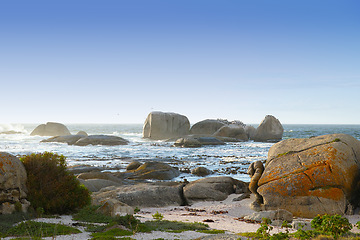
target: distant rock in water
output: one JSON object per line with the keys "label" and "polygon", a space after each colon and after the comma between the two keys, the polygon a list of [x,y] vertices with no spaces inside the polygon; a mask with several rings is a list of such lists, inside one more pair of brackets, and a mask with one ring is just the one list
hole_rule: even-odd
{"label": "distant rock in water", "polygon": [[89,136],[83,137],[74,143],[74,145],[78,146],[97,145],[104,145],[111,146],[122,145],[126,145],[130,142],[129,141],[120,137],[115,136],[99,135],[91,135]]}
{"label": "distant rock in water", "polygon": [[47,139],[40,141],[43,142],[55,142],[66,143],[70,145],[82,146],[93,145],[104,145],[111,146],[122,145],[126,145],[130,142],[129,141],[120,137],[115,136],[101,135],[92,135],[88,136],[82,135],[68,135],[64,136],[57,136]]}
{"label": "distant rock in water", "polygon": [[189,134],[190,123],[187,117],[176,113],[155,112],[151,112],[148,116],[144,124],[143,129],[143,137],[156,140],[160,140],[180,137]]}
{"label": "distant rock in water", "polygon": [[262,142],[276,142],[281,140],[283,135],[284,130],[282,125],[278,119],[273,116],[269,115],[267,115],[256,130],[254,135],[252,139],[255,141]]}
{"label": "distant rock in water", "polygon": [[234,124],[229,124],[231,125],[226,125],[217,130],[214,134],[214,136],[225,137],[233,138],[238,139],[242,141],[248,141],[248,135],[247,135],[243,126]]}
{"label": "distant rock in water", "polygon": [[213,134],[222,127],[226,125],[227,125],[224,121],[212,119],[207,119],[196,123],[191,127],[190,132],[192,134],[202,134],[211,135]]}
{"label": "distant rock in water", "polygon": [[52,142],[67,143],[68,145],[72,145],[74,144],[80,139],[86,136],[82,135],[66,135],[64,136],[60,136],[50,137],[52,138],[42,140],[41,142]]}
{"label": "distant rock in water", "polygon": [[179,147],[192,148],[201,147],[205,145],[224,145],[225,143],[215,137],[207,137],[195,135],[189,135],[189,136],[182,138],[177,139],[174,144],[174,146]]}
{"label": "distant rock in water", "polygon": [[75,135],[79,135],[88,136],[88,134],[84,131],[80,131]]}
{"label": "distant rock in water", "polygon": [[11,131],[6,131],[0,132],[0,134],[10,134],[8,135],[13,134],[22,134],[22,132],[21,132],[10,130]]}
{"label": "distant rock in water", "polygon": [[71,135],[71,134],[67,127],[61,123],[49,122],[48,123],[39,125],[32,131],[30,135],[33,136],[37,135],[42,136],[58,136]]}

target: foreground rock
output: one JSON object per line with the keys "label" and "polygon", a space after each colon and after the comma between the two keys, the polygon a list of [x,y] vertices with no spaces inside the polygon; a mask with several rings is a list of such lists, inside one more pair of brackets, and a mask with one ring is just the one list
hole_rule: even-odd
{"label": "foreground rock", "polygon": [[291,223],[293,219],[293,214],[290,212],[283,209],[278,209],[276,210],[272,210],[266,211],[256,212],[251,215],[245,216],[244,219],[249,220],[257,221],[258,222],[262,222],[264,217],[265,218],[269,219],[272,221],[272,225],[274,225],[275,221],[278,221],[279,226],[280,225],[284,222],[282,221],[288,221],[286,222]]}
{"label": "foreground rock", "polygon": [[254,135],[252,139],[255,141],[262,142],[276,142],[281,140],[283,135],[283,131],[284,131],[283,127],[279,120],[274,117],[275,116],[267,115],[257,128]]}
{"label": "foreground rock", "polygon": [[190,123],[187,117],[176,113],[155,112],[151,112],[148,116],[144,124],[143,129],[143,137],[156,140],[160,140],[179,137],[184,136],[189,134]]}
{"label": "foreground rock", "polygon": [[[30,204],[26,199],[27,193],[26,183],[27,179],[27,174],[24,166],[20,160],[16,157],[10,154],[4,152],[0,152],[0,214],[10,214],[14,212],[19,210],[25,213]],[[15,206],[20,203],[21,209],[17,209]]]}
{"label": "foreground rock", "polygon": [[264,209],[275,209],[282,208],[291,212],[296,216],[309,218],[313,218],[318,214],[344,214],[348,211],[350,214],[352,209],[358,205],[359,199],[359,187],[358,183],[359,179],[360,159],[360,142],[351,136],[344,134],[332,134],[306,139],[288,139],[275,144],[270,148],[264,171],[258,183],[258,193],[264,198]]}
{"label": "foreground rock", "polygon": [[33,136],[37,135],[42,136],[60,136],[71,135],[71,134],[67,127],[64,125],[60,123],[50,122],[45,123],[47,124],[42,124],[38,126],[32,131],[30,135]]}
{"label": "foreground rock", "polygon": [[236,193],[244,193],[248,192],[248,184],[242,181],[237,180],[230,177],[208,177],[210,178],[205,178],[194,181],[188,184],[184,188],[184,195],[189,203],[199,201],[221,201],[227,198],[229,194]]}
{"label": "foreground rock", "polygon": [[126,186],[122,186],[111,189],[105,189],[92,195],[93,203],[94,205],[98,205],[106,199],[114,199],[133,207],[162,207],[172,205],[182,206],[181,205],[186,205],[186,201],[183,197],[182,192],[182,185],[174,183],[167,183],[146,183],[141,184]]}

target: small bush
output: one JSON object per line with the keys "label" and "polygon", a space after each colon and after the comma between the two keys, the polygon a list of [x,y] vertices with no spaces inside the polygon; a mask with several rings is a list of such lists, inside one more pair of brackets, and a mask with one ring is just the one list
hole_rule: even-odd
{"label": "small bush", "polygon": [[162,214],[157,211],[156,213],[151,216],[154,218],[154,219],[159,221],[163,219],[164,217]]}
{"label": "small bush", "polygon": [[72,212],[79,208],[80,208],[89,204],[91,200],[89,191],[83,186],[79,182],[73,174],[69,173],[66,169],[65,156],[47,152],[44,153],[27,155],[19,159],[23,162],[26,169],[28,177],[27,183],[28,191],[28,199],[34,209],[42,208],[46,214],[62,214]]}
{"label": "small bush", "polygon": [[311,222],[311,226],[321,234],[330,235],[334,237],[336,239],[340,236],[345,233],[347,233],[352,229],[352,225],[347,218],[341,216],[337,214],[333,215],[330,215],[326,214],[321,216],[320,215],[316,216]]}

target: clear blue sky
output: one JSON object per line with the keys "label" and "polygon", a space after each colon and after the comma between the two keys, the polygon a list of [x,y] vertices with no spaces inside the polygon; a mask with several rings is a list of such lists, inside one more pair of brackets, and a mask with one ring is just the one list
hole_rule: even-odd
{"label": "clear blue sky", "polygon": [[155,110],[176,112],[186,115],[192,123],[209,118],[237,119],[247,123],[258,123],[268,114],[274,115],[283,123],[337,123],[360,124],[360,1],[336,0],[251,0],[102,0],[64,0],[44,1],[13,0],[0,2],[0,100],[1,108],[0,123],[41,123],[49,121],[68,123],[143,123],[148,113]]}

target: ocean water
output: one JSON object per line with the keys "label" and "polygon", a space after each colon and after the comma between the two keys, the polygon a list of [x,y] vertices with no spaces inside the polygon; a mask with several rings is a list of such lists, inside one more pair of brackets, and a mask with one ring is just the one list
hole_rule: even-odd
{"label": "ocean water", "polygon": [[[66,124],[71,133],[76,134],[79,130],[86,131],[89,135],[98,134],[102,134],[118,136],[122,137],[130,141],[130,145],[116,146],[72,146],[62,143],[41,143],[40,141],[50,137],[30,136],[31,131],[39,124],[12,124],[0,125],[0,132],[13,130],[21,133],[13,134],[0,134],[0,151],[9,153],[19,156],[32,153],[37,153],[49,151],[61,154],[67,157],[67,163],[69,166],[78,165],[91,165],[101,167],[109,171],[125,171],[126,166],[133,160],[143,162],[154,160],[165,162],[184,171],[176,180],[180,180],[187,179],[189,182],[200,178],[185,171],[201,166],[206,167],[214,172],[211,176],[228,176],[245,181],[249,181],[250,179],[246,172],[249,165],[253,162],[259,160],[265,161],[270,147],[275,143],[265,143],[249,141],[245,142],[228,143],[220,146],[207,146],[199,148],[180,148],[172,147],[172,142],[155,141],[142,138],[142,124]],[[360,125],[291,125],[283,124],[284,132],[283,139],[294,138],[305,138],[335,133],[343,133],[351,135],[360,141]],[[253,127],[258,127],[254,123]]]}

